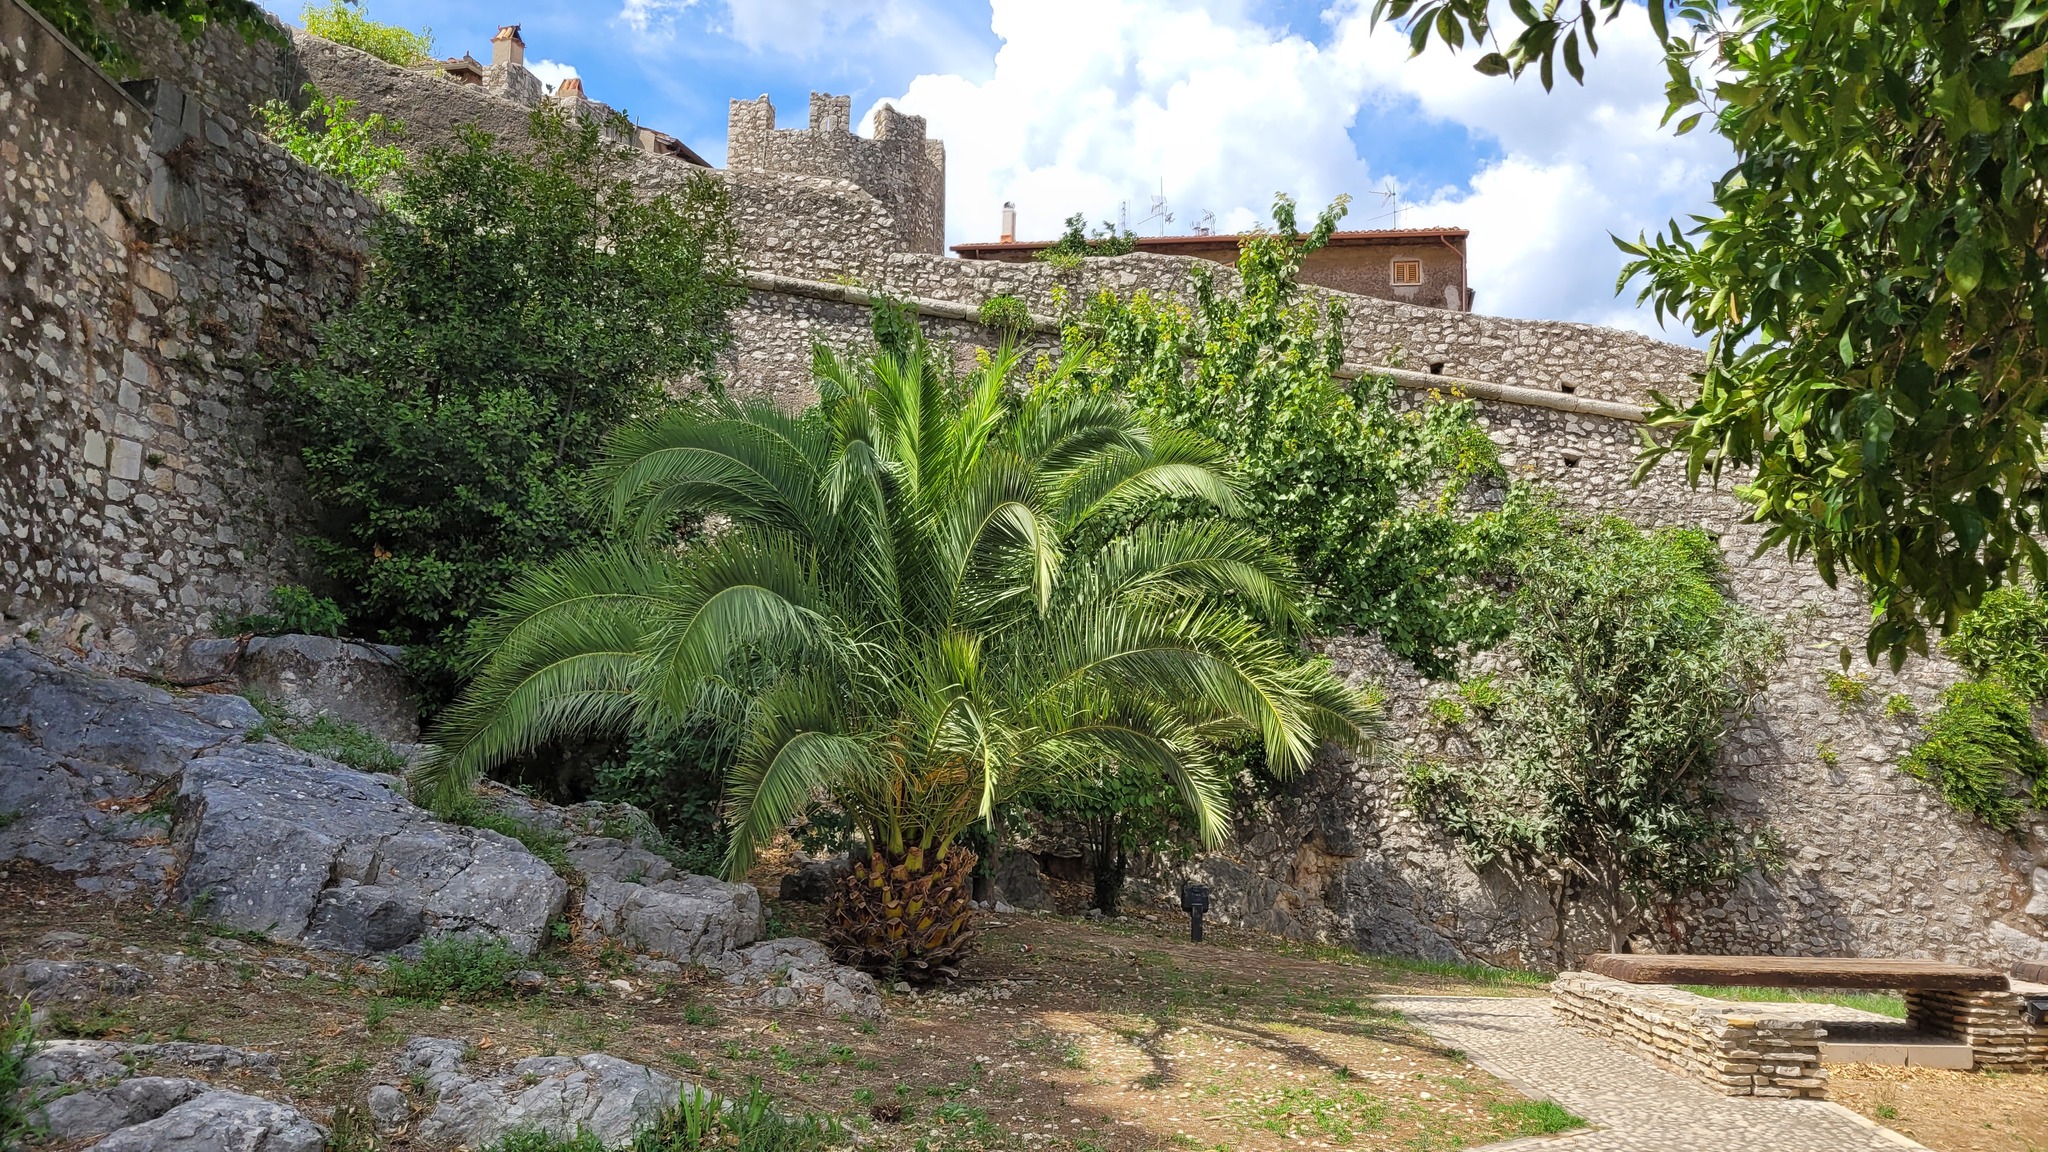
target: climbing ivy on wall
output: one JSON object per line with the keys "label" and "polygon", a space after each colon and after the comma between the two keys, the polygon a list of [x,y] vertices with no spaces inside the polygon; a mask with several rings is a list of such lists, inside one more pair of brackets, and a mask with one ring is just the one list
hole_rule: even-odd
{"label": "climbing ivy on wall", "polygon": [[1769,857],[1769,843],[1727,816],[1710,781],[1720,743],[1732,722],[1751,708],[1783,646],[1761,618],[1735,604],[1722,590],[1722,559],[1714,539],[1697,530],[1642,530],[1618,518],[1578,518],[1539,502],[1511,516],[1513,542],[1497,575],[1508,588],[1506,650],[1512,661],[1475,724],[1481,756],[1465,762],[1419,759],[1408,768],[1408,804],[1445,830],[1479,867],[1495,866],[1545,893],[1552,908],[1555,958],[1565,962],[1565,926],[1574,908],[1593,916],[1611,948],[1619,949],[1654,916],[1695,892],[1729,881]]}
{"label": "climbing ivy on wall", "polygon": [[127,53],[96,20],[96,9],[118,5],[136,12],[159,15],[171,21],[186,39],[196,38],[211,24],[222,24],[242,32],[247,37],[283,41],[285,35],[255,0],[106,0],[106,4],[97,4],[92,0],[26,0],[30,7],[47,19],[56,30],[105,67],[119,71],[130,61]]}
{"label": "climbing ivy on wall", "polygon": [[2016,830],[2029,810],[2048,810],[2048,753],[2033,722],[2032,706],[2048,700],[2048,598],[2010,585],[1990,593],[1943,644],[1943,648],[1975,677],[1944,692],[1941,708],[1925,723],[1922,740],[1900,765],[1909,775],[1933,785],[1951,806],[2001,830]]}
{"label": "climbing ivy on wall", "polygon": [[580,476],[612,428],[660,403],[665,386],[691,373],[709,373],[727,339],[726,316],[733,303],[736,236],[723,183],[706,176],[649,197],[628,179],[630,158],[602,140],[598,125],[537,112],[531,157],[501,147],[475,129],[399,176],[390,211],[376,223],[368,283],[354,304],[325,329],[315,361],[284,377],[280,399],[323,519],[308,545],[333,587],[355,633],[409,646],[432,703],[451,689],[463,666],[462,642],[471,614],[525,566],[596,538],[602,530]]}
{"label": "climbing ivy on wall", "polygon": [[1466,584],[1493,552],[1496,518],[1478,514],[1465,499],[1476,482],[1499,476],[1498,457],[1470,402],[1434,395],[1406,404],[1386,377],[1343,380],[1343,308],[1305,295],[1298,280],[1303,259],[1326,243],[1346,209],[1342,200],[1324,211],[1306,234],[1298,229],[1295,206],[1283,197],[1275,203],[1273,232],[1244,241],[1238,265],[1241,292],[1222,292],[1198,265],[1193,307],[1142,292],[1127,300],[1103,293],[1065,330],[1062,341],[1084,359],[1074,379],[1083,387],[1121,395],[1170,424],[1198,432],[1226,447],[1242,473],[1252,520],[1288,552],[1317,595],[1316,622],[1321,628],[1375,631],[1391,649],[1433,675],[1446,675],[1460,646],[1497,628],[1491,596]]}

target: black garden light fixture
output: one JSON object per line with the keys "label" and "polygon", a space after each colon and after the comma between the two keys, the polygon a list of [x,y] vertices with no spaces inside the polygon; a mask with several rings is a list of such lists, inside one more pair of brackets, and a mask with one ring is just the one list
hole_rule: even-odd
{"label": "black garden light fixture", "polygon": [[1209,907],[1210,891],[1206,885],[1184,885],[1181,890],[1180,903],[1183,910],[1187,912],[1190,918],[1190,939],[1194,942],[1201,942],[1203,938],[1203,918]]}
{"label": "black garden light fixture", "polygon": [[2021,1013],[2028,1026],[2041,1027],[2048,1024],[2048,996],[2038,995],[2027,995],[2022,997]]}

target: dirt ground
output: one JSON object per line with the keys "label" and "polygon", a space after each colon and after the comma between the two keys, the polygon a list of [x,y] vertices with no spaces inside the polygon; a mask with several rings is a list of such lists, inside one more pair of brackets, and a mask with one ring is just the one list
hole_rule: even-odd
{"label": "dirt ground", "polygon": [[[60,1009],[47,1033],[135,1040],[187,1038],[287,1053],[284,1082],[250,1082],[251,1091],[289,1099],[325,1120],[337,1105],[359,1105],[371,1083],[403,1083],[392,1063],[409,1036],[464,1038],[482,1069],[538,1054],[605,1051],[738,1096],[758,1087],[788,1112],[835,1117],[875,1149],[1129,1152],[1176,1147],[1229,1150],[1332,1147],[1432,1152],[1557,1130],[1574,1122],[1546,1102],[1533,1102],[1371,1003],[1374,993],[1425,991],[1531,996],[1542,988],[1404,966],[1215,928],[1196,946],[1173,919],[1102,924],[1050,916],[992,916],[964,978],[947,990],[888,994],[888,1019],[878,1026],[745,1005],[733,989],[703,972],[650,979],[619,951],[562,943],[543,956],[552,987],[513,999],[432,1004],[381,996],[378,968],[239,935],[223,936],[167,910],[110,904],[39,868],[15,865],[0,882],[0,961],[47,951],[34,943],[55,928],[88,935],[90,943],[61,955],[132,963],[158,975],[144,994]],[[2023,1152],[2048,1148],[2048,1134],[2030,1118],[2048,1114],[2048,1079],[1852,1068],[1836,1071],[1837,1099],[1945,1152]],[[816,907],[770,900],[771,935],[801,934],[817,925]],[[188,957],[176,977],[165,975],[163,955]],[[394,1152],[415,1147],[401,1134],[384,1142]]]}
{"label": "dirt ground", "polygon": [[1829,1066],[1829,1098],[1941,1152],[2048,1152],[2048,1075],[1957,1071],[1852,1064]]}

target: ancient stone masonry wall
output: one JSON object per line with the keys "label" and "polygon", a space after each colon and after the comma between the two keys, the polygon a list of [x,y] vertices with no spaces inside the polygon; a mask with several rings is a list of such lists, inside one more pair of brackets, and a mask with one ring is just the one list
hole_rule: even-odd
{"label": "ancient stone masonry wall", "polygon": [[[741,242],[743,263],[749,268],[822,279],[873,277],[886,255],[902,248],[898,225],[888,206],[848,178],[799,169],[795,171],[739,168],[709,172],[727,183]],[[415,152],[457,145],[459,128],[473,125],[516,148],[526,141],[534,106],[482,88],[455,84],[429,72],[397,67],[348,47],[300,32],[294,33],[297,58],[321,93],[358,101],[362,111],[382,113],[404,124],[403,146]],[[644,154],[634,157],[633,179],[650,189],[708,171],[675,157]]]}
{"label": "ancient stone masonry wall", "polygon": [[849,97],[811,94],[807,129],[777,129],[775,108],[765,95],[753,101],[732,100],[729,113],[727,166],[734,170],[758,170],[847,180],[874,196],[894,218],[894,251],[943,255],[945,211],[944,197],[945,163],[943,143],[927,139],[924,118],[904,115],[885,105],[877,111],[874,138],[861,138],[851,133]]}
{"label": "ancient stone masonry wall", "polygon": [[1813,1017],[1811,1006],[1719,1002],[1665,985],[1633,985],[1589,972],[1563,972],[1551,987],[1553,1007],[1563,1022],[1586,1033],[1615,1041],[1724,1095],[1824,1099],[1827,1079],[1819,1047],[1827,1032]]}
{"label": "ancient stone masonry wall", "polygon": [[[219,609],[248,605],[276,584],[304,577],[292,544],[305,514],[291,464],[264,423],[269,379],[261,365],[302,357],[312,324],[352,289],[363,258],[362,226],[374,208],[354,192],[301,166],[247,127],[240,113],[214,108],[168,80],[116,85],[16,0],[0,2],[0,266],[6,326],[0,333],[0,517],[9,545],[0,556],[0,628],[81,639],[144,666],[167,638],[197,629]],[[224,51],[209,38],[195,52]]]}

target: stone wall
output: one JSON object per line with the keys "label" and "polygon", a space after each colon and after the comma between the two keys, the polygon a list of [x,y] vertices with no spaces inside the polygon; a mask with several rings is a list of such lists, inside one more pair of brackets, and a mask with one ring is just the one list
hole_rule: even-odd
{"label": "stone wall", "polygon": [[1584,971],[1563,972],[1551,986],[1552,1005],[1563,1022],[1581,1031],[1616,1042],[1726,1095],[1824,1099],[1827,1074],[1821,1064],[1820,1044],[1827,1032],[1814,1020],[1810,1006],[1717,1001],[1665,985],[1634,985]]}
{"label": "stone wall", "polygon": [[[2023,1012],[2025,1006],[2021,992],[1912,991],[1905,994],[1908,1024],[1928,1034],[1956,1039],[1969,1044],[1976,1067],[2013,1071],[2048,1072],[2048,1025],[2030,1024]],[[2048,996],[2048,988],[2028,985],[2026,995]]]}
{"label": "stone wall", "polygon": [[[145,666],[167,638],[199,628],[214,612],[253,603],[272,586],[303,574],[293,547],[305,513],[290,463],[264,425],[269,379],[261,365],[301,357],[313,322],[353,288],[364,256],[361,230],[373,207],[346,187],[305,169],[247,127],[245,102],[288,84],[289,64],[217,29],[191,46],[133,16],[138,71],[187,51],[186,67],[161,69],[195,83],[192,90],[168,80],[117,85],[17,0],[0,2],[0,266],[6,326],[0,340],[0,515],[10,546],[0,557],[0,630],[48,633],[55,642],[84,642]],[[230,68],[227,59],[271,61]],[[231,103],[209,105],[194,90]]]}

